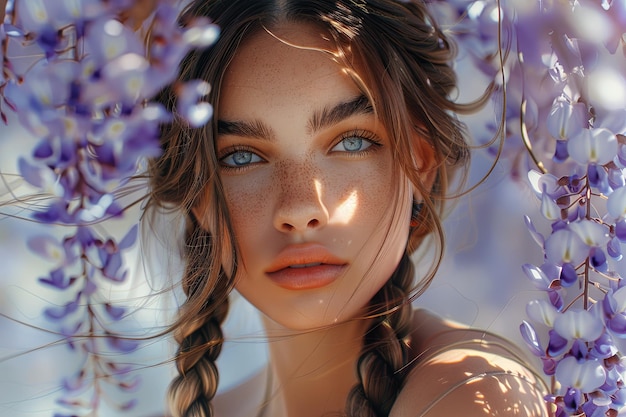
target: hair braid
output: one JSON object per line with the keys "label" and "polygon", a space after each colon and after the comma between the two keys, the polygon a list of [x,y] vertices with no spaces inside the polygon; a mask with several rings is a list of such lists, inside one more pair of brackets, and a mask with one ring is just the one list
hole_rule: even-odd
{"label": "hair braid", "polygon": [[[170,385],[169,392],[171,410],[174,417],[209,417],[213,415],[210,402],[215,395],[218,385],[218,370],[215,362],[222,348],[223,338],[221,326],[228,312],[228,294],[230,290],[227,279],[217,279],[210,290],[205,286],[207,279],[205,262],[212,250],[211,235],[201,227],[197,227],[195,220],[191,219],[186,235],[186,247],[188,262],[182,284],[184,290],[187,295],[187,301],[183,304],[180,318],[191,318],[191,320],[180,321],[174,337],[179,344],[176,363],[179,374]],[[219,277],[224,277],[224,272],[220,269]],[[203,297],[205,302],[199,303]],[[190,312],[196,313],[191,317]]]}
{"label": "hair braid", "polygon": [[405,252],[393,276],[375,296],[372,300],[372,306],[377,310],[373,313],[386,312],[376,319],[366,334],[364,340],[364,346],[357,364],[357,372],[360,383],[353,388],[348,397],[346,412],[349,417],[387,417],[404,382],[406,375],[405,369],[408,359],[408,347],[406,340],[410,333],[412,310],[408,295],[412,283],[414,268],[408,254]]}

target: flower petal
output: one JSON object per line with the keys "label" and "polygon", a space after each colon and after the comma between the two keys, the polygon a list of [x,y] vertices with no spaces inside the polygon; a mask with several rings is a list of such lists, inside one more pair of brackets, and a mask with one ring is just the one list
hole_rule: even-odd
{"label": "flower petal", "polygon": [[526,275],[531,281],[537,289],[546,290],[550,288],[555,279],[547,276],[542,269],[531,264],[523,264],[522,268]]}
{"label": "flower petal", "polygon": [[616,136],[610,130],[603,128],[595,128],[593,129],[582,129],[578,134],[573,136],[568,142],[568,151],[571,157],[577,162],[584,165],[592,163],[603,165],[613,160],[617,152],[618,145]]}
{"label": "flower petal", "polygon": [[540,357],[544,356],[544,350],[536,332],[532,325],[525,321],[522,321],[522,323],[520,326],[520,332],[524,341],[525,341],[528,347],[534,355]]}
{"label": "flower petal", "polygon": [[541,201],[540,211],[544,218],[551,221],[561,219],[561,209],[553,199],[545,192],[542,196]]}
{"label": "flower petal", "polygon": [[572,285],[578,281],[578,274],[574,266],[570,263],[565,263],[561,269],[560,280],[563,287],[568,287]]}
{"label": "flower petal", "polygon": [[554,100],[550,113],[547,118],[546,125],[549,133],[558,140],[567,140],[581,129],[584,128],[582,113],[583,110],[580,105],[572,105],[570,100],[562,94]]}
{"label": "flower petal", "polygon": [[573,357],[566,357],[559,362],[556,369],[556,377],[562,386],[572,388],[578,389],[584,393],[589,393],[594,391],[602,385],[603,385],[606,378],[606,373],[603,367],[599,361],[594,359],[579,362]]}
{"label": "flower petal", "polygon": [[591,342],[599,338],[604,330],[604,326],[601,320],[587,310],[576,310],[572,309],[565,312],[558,316],[554,321],[554,329],[563,337],[569,340],[580,339]]}
{"label": "flower petal", "polygon": [[532,300],[527,304],[526,311],[529,317],[535,321],[535,322],[542,323],[549,327],[553,327],[555,318],[560,314],[553,305],[547,301],[543,300]]}
{"label": "flower petal", "polygon": [[626,187],[622,187],[615,190],[608,196],[607,205],[607,210],[612,217],[616,219],[623,219],[626,215]]}
{"label": "flower petal", "polygon": [[558,265],[562,265],[566,263],[579,264],[585,260],[589,252],[589,248],[577,234],[570,230],[566,229],[561,229],[556,231],[547,238],[545,245],[545,251],[547,260]]}
{"label": "flower petal", "polygon": [[[529,216],[524,216],[524,218],[526,226],[535,242],[540,246],[542,247],[544,246],[545,240],[543,236],[537,231],[532,221]],[[625,232],[625,236],[626,238],[626,234]]]}
{"label": "flower petal", "polygon": [[606,244],[609,239],[608,231],[606,227],[594,221],[585,219],[577,222],[571,223],[569,227],[574,232],[581,238],[586,245],[598,247]]}

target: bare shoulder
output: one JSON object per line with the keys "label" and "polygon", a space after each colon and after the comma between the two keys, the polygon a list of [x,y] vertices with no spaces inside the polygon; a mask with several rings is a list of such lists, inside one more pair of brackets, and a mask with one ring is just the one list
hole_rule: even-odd
{"label": "bare shoulder", "polygon": [[504,339],[476,330],[456,326],[424,311],[417,311],[416,316],[416,332],[412,340],[416,353],[413,366],[391,412],[390,417],[404,417],[463,416],[467,417],[504,416],[536,417],[548,415],[544,400],[545,391],[540,378],[534,374],[523,358],[519,356],[515,347]]}

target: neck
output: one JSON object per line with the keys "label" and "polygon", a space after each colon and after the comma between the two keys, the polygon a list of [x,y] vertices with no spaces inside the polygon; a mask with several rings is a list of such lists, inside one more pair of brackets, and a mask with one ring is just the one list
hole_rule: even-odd
{"label": "neck", "polygon": [[357,320],[314,331],[296,331],[287,329],[268,318],[263,319],[268,334],[270,359],[273,376],[273,388],[266,415],[278,416],[318,417],[329,414],[343,413],[348,393],[357,382],[356,365],[362,346],[363,336],[369,324],[368,320]]}

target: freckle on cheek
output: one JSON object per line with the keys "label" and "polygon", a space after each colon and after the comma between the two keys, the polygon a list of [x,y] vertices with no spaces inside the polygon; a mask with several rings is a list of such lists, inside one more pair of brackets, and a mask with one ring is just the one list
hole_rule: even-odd
{"label": "freckle on cheek", "polygon": [[246,192],[243,190],[233,190],[227,195],[227,199],[231,221],[236,232],[240,238],[245,238],[246,230],[252,225],[259,224],[268,220],[262,218],[265,211],[265,206],[268,201],[262,197],[266,193],[252,192]]}

